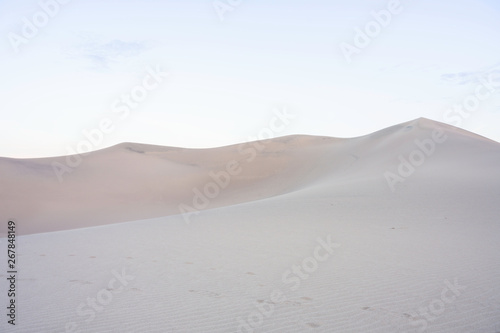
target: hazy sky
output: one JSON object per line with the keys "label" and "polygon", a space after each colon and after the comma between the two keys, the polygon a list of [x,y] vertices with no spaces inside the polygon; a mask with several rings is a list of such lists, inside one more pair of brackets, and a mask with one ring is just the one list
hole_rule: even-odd
{"label": "hazy sky", "polygon": [[[500,5],[498,0],[411,1],[343,0],[266,0],[182,0],[62,1],[0,0],[0,101],[0,157],[36,157],[67,154],[86,138],[82,132],[112,127],[101,139],[94,135],[93,150],[126,141],[185,147],[212,147],[247,141],[267,128],[276,129],[272,135],[305,134],[350,137],[362,135],[421,116],[449,123],[500,141]],[[295,116],[284,126],[275,126],[276,111]],[[168,72],[168,78],[159,73],[152,77],[151,71]]]}

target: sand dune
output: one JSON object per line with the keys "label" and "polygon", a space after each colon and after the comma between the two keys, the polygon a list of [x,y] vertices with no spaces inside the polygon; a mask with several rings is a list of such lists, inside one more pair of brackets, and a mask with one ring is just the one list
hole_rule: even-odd
{"label": "sand dune", "polygon": [[[219,207],[266,198],[299,190],[316,183],[334,191],[340,191],[348,184],[362,182],[363,189],[384,194],[389,188],[383,174],[387,171],[394,173],[399,163],[398,155],[418,149],[414,140],[430,140],[434,127],[443,128],[444,136],[451,138],[441,147],[435,147],[439,151],[415,173],[415,181],[394,183],[403,190],[418,179],[418,184],[438,178],[444,183],[448,177],[453,184],[457,177],[464,177],[463,182],[480,177],[488,178],[497,166],[498,144],[468,132],[421,118],[411,122],[399,125],[362,137],[350,139],[304,136],[291,136],[257,142],[210,149],[188,149],[126,143],[84,155],[34,159],[0,159],[0,179],[4,190],[0,195],[3,215],[25,221],[20,227],[21,234],[77,228],[170,215]],[[375,189],[368,185],[367,180],[378,183]],[[197,215],[185,214],[190,220]],[[335,183],[344,185],[331,188]],[[73,167],[79,159],[81,163]]]}
{"label": "sand dune", "polygon": [[[326,332],[500,332],[500,219],[500,144],[448,125],[421,118],[357,138],[345,139],[308,136],[290,136],[258,142],[210,149],[188,149],[126,143],[84,155],[81,164],[59,180],[54,170],[54,161],[67,166],[67,157],[36,159],[0,159],[0,209],[2,220],[17,219],[19,246],[22,278],[19,282],[19,325],[7,328],[13,332]],[[123,286],[108,287],[115,274],[128,277]],[[98,308],[88,305],[89,297],[98,299]],[[8,327],[2,320],[1,331]]]}

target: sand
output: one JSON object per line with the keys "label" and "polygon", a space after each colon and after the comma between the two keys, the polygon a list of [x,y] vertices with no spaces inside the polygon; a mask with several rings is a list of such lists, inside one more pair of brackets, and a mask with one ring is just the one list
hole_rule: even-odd
{"label": "sand", "polygon": [[[421,118],[361,137],[347,139],[307,136],[292,136],[211,149],[188,149],[127,143],[90,153],[60,181],[54,171],[54,165],[67,165],[67,157],[35,159],[0,158],[0,220],[15,219],[17,227],[17,325],[8,325],[6,315],[0,323],[1,332],[431,332],[500,332],[500,144],[448,125]],[[2,295],[7,295],[6,269],[0,271]],[[7,239],[0,237],[0,248],[7,249]]]}

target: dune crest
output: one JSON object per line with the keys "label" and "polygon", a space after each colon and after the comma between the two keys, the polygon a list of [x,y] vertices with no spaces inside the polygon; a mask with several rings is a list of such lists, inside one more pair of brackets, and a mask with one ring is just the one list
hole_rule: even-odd
{"label": "dune crest", "polygon": [[[424,142],[432,138],[433,132],[439,130],[447,140],[436,147],[432,156],[426,156],[423,164],[411,179],[396,183],[401,191],[411,190],[407,185],[419,182],[421,190],[440,190],[447,180],[459,177],[468,185],[470,179],[487,178],[495,175],[500,158],[500,144],[469,132],[424,118],[420,118],[360,137],[345,139],[298,135],[208,149],[189,149],[133,143],[125,143],[83,155],[33,159],[0,158],[0,180],[3,190],[0,196],[2,215],[6,218],[15,218],[23,221],[19,228],[20,233],[27,234],[86,227],[177,214],[233,205],[291,193],[309,193],[315,189],[322,193],[348,193],[350,189],[357,193],[392,195],[384,175],[387,171],[397,176],[398,156],[409,155],[418,148],[415,141]],[[58,178],[57,172],[62,166],[70,168]],[[82,161],[77,167],[71,167],[79,157]]]}

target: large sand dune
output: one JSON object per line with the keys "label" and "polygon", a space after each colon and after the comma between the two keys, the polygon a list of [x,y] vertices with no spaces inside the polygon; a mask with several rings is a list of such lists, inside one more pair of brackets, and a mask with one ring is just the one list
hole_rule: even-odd
{"label": "large sand dune", "polygon": [[[25,332],[310,332],[500,332],[500,144],[448,125],[421,118],[361,137],[349,139],[306,136],[292,136],[212,149],[186,149],[126,143],[87,154],[78,167],[58,178],[53,165],[67,165],[67,157],[36,159],[0,159],[0,214],[2,221],[17,220],[19,269],[17,326],[0,321],[0,331]],[[6,247],[4,237],[0,246]]]}

